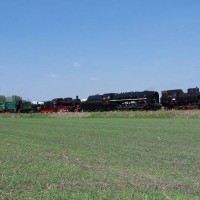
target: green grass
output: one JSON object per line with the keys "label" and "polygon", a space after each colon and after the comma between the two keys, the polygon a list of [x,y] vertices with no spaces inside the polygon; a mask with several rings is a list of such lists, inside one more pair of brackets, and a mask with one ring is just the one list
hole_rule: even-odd
{"label": "green grass", "polygon": [[45,118],[35,117],[23,117],[16,115],[12,115],[0,117],[0,198],[5,199],[72,199],[76,200],[81,199],[129,199],[180,200],[199,199],[200,193],[200,120],[199,118],[171,118],[161,117],[149,118],[139,117],[121,118],[118,113],[114,118],[113,115],[105,117],[105,113],[97,113],[95,116],[91,114],[85,118],[50,118],[47,115]]}

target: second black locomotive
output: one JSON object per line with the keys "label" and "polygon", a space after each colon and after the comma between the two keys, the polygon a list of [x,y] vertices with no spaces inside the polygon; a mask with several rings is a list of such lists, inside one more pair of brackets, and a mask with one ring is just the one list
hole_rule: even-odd
{"label": "second black locomotive", "polygon": [[81,109],[84,111],[101,111],[122,110],[157,110],[161,108],[159,102],[159,96],[158,92],[154,91],[145,91],[141,92],[135,92],[115,93],[109,93],[101,95],[97,95],[89,96],[87,100],[83,102],[81,102]]}

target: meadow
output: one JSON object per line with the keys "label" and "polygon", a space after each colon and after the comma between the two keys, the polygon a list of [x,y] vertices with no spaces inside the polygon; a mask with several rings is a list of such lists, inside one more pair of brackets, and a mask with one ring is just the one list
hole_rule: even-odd
{"label": "meadow", "polygon": [[157,200],[195,200],[200,199],[200,118],[199,111],[171,111],[169,112],[160,111],[156,112],[128,112],[94,113],[54,114],[48,114],[44,115],[38,114],[0,115],[0,199],[50,199],[91,200],[95,199],[100,200],[114,199]]}

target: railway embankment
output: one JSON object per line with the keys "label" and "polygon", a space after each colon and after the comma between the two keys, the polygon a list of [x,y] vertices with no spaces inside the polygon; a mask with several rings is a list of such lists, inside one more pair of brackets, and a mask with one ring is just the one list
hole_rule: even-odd
{"label": "railway embankment", "polygon": [[100,112],[77,112],[51,113],[30,113],[26,114],[22,113],[8,114],[0,114],[0,118],[6,117],[11,118],[164,118],[162,119],[169,118],[200,118],[200,110],[161,110],[157,111],[120,111]]}

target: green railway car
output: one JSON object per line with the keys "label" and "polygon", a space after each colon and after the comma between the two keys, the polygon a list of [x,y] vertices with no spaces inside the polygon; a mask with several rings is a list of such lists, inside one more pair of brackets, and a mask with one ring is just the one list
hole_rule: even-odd
{"label": "green railway car", "polygon": [[5,105],[5,112],[7,112],[16,113],[17,111],[17,102],[13,101],[15,102],[6,102]]}
{"label": "green railway car", "polygon": [[7,97],[3,96],[0,96],[0,112],[3,113],[16,113],[21,112],[26,113],[33,112],[33,107],[31,102],[26,101],[22,100],[23,99],[19,96],[14,95],[12,96]]}

